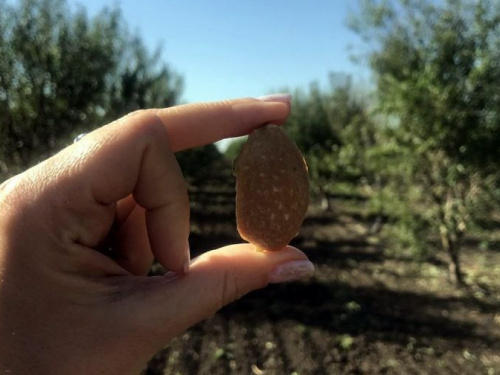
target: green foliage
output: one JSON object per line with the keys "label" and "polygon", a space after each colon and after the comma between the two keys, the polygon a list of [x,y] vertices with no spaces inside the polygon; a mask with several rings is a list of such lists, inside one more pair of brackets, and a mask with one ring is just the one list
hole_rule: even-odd
{"label": "green foliage", "polygon": [[184,176],[196,183],[211,174],[213,175],[214,171],[218,169],[218,164],[227,162],[214,144],[210,144],[205,146],[192,149],[177,153],[176,156]]}
{"label": "green foliage", "polygon": [[358,302],[354,301],[350,301],[345,304],[345,308],[348,312],[353,313],[357,312],[361,310],[361,306]]}
{"label": "green foliage", "polygon": [[218,360],[222,358],[226,355],[226,352],[224,348],[217,348],[214,353],[213,356],[214,360]]}
{"label": "green foliage", "polygon": [[246,137],[241,137],[243,138],[233,139],[224,152],[224,155],[227,160],[231,162],[235,160],[240,153],[241,149],[246,142]]}
{"label": "green foliage", "polygon": [[287,123],[286,130],[294,140],[303,153],[308,154],[316,152],[318,149],[323,150],[329,150],[333,145],[341,143],[332,125],[330,114],[329,101],[325,94],[321,92],[317,84],[311,84],[309,92],[305,94],[297,90],[293,97],[292,112]]}
{"label": "green foliage", "polygon": [[354,343],[354,338],[348,334],[344,334],[337,337],[338,344],[342,349],[347,351],[351,349]]}
{"label": "green foliage", "polygon": [[63,0],[23,0],[14,5],[0,0],[0,180],[16,173],[54,152],[77,134],[103,124],[133,110],[148,107],[173,105],[180,91],[180,78],[159,61],[160,50],[152,53],[147,50],[139,37],[129,33],[118,9],[103,11],[94,18],[89,18],[83,8],[72,14]]}
{"label": "green foliage", "polygon": [[303,334],[307,332],[308,332],[309,328],[307,325],[301,324],[297,324],[295,327],[296,332],[301,333],[299,334]]}
{"label": "green foliage", "polygon": [[351,21],[353,29],[362,35],[373,48],[368,57],[376,78],[380,113],[386,116],[386,123],[379,134],[380,140],[370,158],[379,174],[385,188],[390,190],[397,201],[406,207],[399,217],[401,226],[400,234],[410,246],[420,247],[423,228],[430,228],[439,236],[443,248],[450,254],[455,271],[455,277],[460,283],[462,278],[459,267],[459,246],[465,232],[474,222],[476,216],[493,203],[498,184],[498,166],[500,131],[500,97],[497,93],[496,84],[500,78],[499,52],[500,36],[500,3],[489,1],[450,0],[442,2],[420,1],[385,1],[367,0],[362,2],[363,14]]}
{"label": "green foliage", "polygon": [[313,195],[322,199],[324,209],[329,209],[327,196],[333,189],[334,182],[338,180],[346,180],[358,182],[362,179],[372,182],[374,176],[370,173],[367,157],[367,151],[375,144],[375,128],[370,116],[367,99],[356,96],[350,77],[345,77],[340,84],[332,75],[332,84],[329,91],[321,91],[317,85],[312,84],[308,93],[297,91],[294,95],[292,111],[285,128],[289,133],[303,153],[308,164]]}
{"label": "green foliage", "polygon": [[394,199],[394,195],[392,195],[393,200],[384,200],[386,210],[396,209],[392,213],[391,217],[393,218],[389,225],[385,227],[384,234],[389,252],[394,251],[400,252],[403,251],[412,256],[415,261],[420,262],[424,261],[431,252],[431,247],[427,238],[428,224],[422,217],[409,209],[408,205],[399,199]]}

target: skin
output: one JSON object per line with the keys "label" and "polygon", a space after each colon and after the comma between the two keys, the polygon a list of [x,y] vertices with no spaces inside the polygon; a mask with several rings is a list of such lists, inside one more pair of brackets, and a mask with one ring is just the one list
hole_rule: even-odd
{"label": "skin", "polygon": [[[212,315],[223,306],[256,289],[265,287],[273,270],[288,262],[307,259],[303,253],[291,246],[279,252],[257,252],[249,244],[238,244],[207,252],[188,264],[189,204],[185,183],[174,156],[175,152],[211,143],[221,139],[245,134],[265,123],[283,123],[289,114],[291,105],[285,102],[265,102],[254,99],[240,99],[226,102],[185,105],[166,109],[139,111],[90,133],[77,143],[68,147],[55,156],[0,185],[0,373],[27,374],[138,374],[154,354],[171,340],[194,324]],[[154,257],[170,272],[161,277],[146,277]]]}

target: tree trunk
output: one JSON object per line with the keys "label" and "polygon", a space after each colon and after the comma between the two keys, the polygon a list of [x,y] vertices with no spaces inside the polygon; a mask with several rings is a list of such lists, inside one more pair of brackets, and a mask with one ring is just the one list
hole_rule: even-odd
{"label": "tree trunk", "polygon": [[460,251],[459,243],[448,234],[444,233],[441,233],[441,242],[444,250],[448,253],[449,257],[449,267],[448,265],[450,279],[457,287],[461,287],[465,286],[465,283],[460,263],[459,249]]}
{"label": "tree trunk", "polygon": [[320,202],[320,204],[322,211],[326,212],[330,212],[332,208],[331,205],[330,200],[327,193],[326,189],[325,189],[321,186],[319,186]]}
{"label": "tree trunk", "polygon": [[326,212],[330,212],[331,211],[331,207],[329,199],[327,195],[325,194],[321,194],[321,207],[322,211]]}

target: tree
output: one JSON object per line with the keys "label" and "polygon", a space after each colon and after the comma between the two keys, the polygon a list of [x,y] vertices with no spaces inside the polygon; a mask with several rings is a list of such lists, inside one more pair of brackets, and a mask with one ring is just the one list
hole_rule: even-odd
{"label": "tree", "polygon": [[333,181],[334,169],[335,164],[333,161],[335,150],[339,143],[338,135],[336,134],[329,117],[328,104],[328,99],[324,93],[320,90],[317,84],[314,83],[310,85],[309,92],[303,93],[297,89],[293,96],[292,111],[290,115],[285,128],[304,155],[308,166],[311,182],[311,188],[313,195],[320,199],[322,207],[326,210],[331,210],[329,202],[328,195],[330,188],[329,184]]}
{"label": "tree", "polygon": [[149,52],[139,36],[129,33],[118,9],[104,10],[94,18],[89,18],[83,8],[72,13],[63,0],[22,0],[15,6],[0,0],[0,180],[14,174],[54,152],[77,134],[101,125],[135,109],[159,106],[169,106],[176,102],[181,89],[179,77],[160,61],[160,51]]}
{"label": "tree", "polygon": [[313,194],[320,199],[322,208],[326,210],[331,210],[330,201],[328,197],[332,190],[334,181],[342,180],[359,181],[362,176],[367,180],[368,174],[365,156],[374,141],[374,124],[370,119],[367,101],[363,97],[356,94],[350,77],[345,75],[331,74],[331,87],[326,91],[320,90],[318,84],[312,84],[306,94],[296,90],[292,107],[292,112],[285,128],[289,133],[303,153],[308,164]]}
{"label": "tree", "polygon": [[176,154],[179,165],[184,175],[191,184],[206,186],[206,181],[215,176],[221,171],[226,171],[230,165],[229,161],[223,156],[214,144],[210,144],[204,146],[180,152]]}
{"label": "tree", "polygon": [[224,156],[228,161],[233,162],[237,157],[240,153],[243,146],[246,142],[247,141],[247,137],[242,137],[231,140],[224,152]]}
{"label": "tree", "polygon": [[414,223],[424,223],[439,236],[442,249],[448,253],[450,260],[450,275],[457,284],[465,284],[460,264],[461,242],[468,228],[472,226],[479,214],[484,212],[485,202],[492,202],[497,193],[500,131],[500,96],[496,87],[500,77],[500,2],[484,0],[449,0],[441,2],[417,0],[363,0],[362,12],[351,20],[351,27],[362,36],[371,48],[368,54],[371,67],[375,75],[380,112],[386,115],[386,129],[387,143],[379,147],[379,173],[392,181],[393,193],[411,214]]}

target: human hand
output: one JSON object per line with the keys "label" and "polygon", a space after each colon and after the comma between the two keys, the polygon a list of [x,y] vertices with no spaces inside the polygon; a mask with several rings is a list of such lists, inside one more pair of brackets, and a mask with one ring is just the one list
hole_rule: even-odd
{"label": "human hand", "polygon": [[[264,101],[253,99],[239,99],[226,102],[186,105],[166,109],[139,111],[90,133],[77,143],[68,147],[55,156],[2,184],[0,192],[0,374],[136,374],[143,368],[151,356],[177,335],[196,323],[214,314],[218,309],[255,289],[264,287],[270,282],[288,281],[310,275],[314,268],[302,252],[292,247],[276,252],[256,252],[250,244],[233,245],[205,253],[189,264],[189,204],[185,183],[173,153],[246,133],[267,122],[282,123],[289,116],[290,104],[286,101]],[[154,257],[170,272],[163,276],[146,277]]]}

